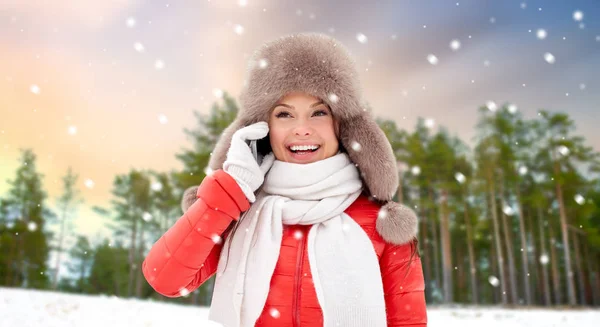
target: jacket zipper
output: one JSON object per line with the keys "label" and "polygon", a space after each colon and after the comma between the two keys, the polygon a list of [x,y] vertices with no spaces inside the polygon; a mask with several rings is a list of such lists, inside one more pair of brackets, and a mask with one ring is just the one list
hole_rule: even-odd
{"label": "jacket zipper", "polygon": [[304,249],[304,240],[306,236],[303,229],[302,231],[302,237],[299,246],[297,256],[296,270],[295,283],[295,294],[293,306],[294,318],[294,327],[300,327],[300,293],[303,261]]}

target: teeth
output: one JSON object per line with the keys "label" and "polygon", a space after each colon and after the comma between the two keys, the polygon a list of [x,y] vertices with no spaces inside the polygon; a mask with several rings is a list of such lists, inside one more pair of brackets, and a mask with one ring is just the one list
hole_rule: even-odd
{"label": "teeth", "polygon": [[315,145],[304,145],[302,146],[292,146],[289,148],[293,151],[300,151],[315,150],[319,148],[319,146]]}

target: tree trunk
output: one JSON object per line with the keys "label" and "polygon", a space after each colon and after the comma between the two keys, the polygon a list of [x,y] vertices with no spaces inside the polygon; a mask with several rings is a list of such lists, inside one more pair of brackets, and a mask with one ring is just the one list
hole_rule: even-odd
{"label": "tree trunk", "polygon": [[136,261],[139,259],[140,263],[136,265],[136,274],[137,278],[136,283],[136,297],[141,299],[142,292],[143,280],[144,280],[141,269],[141,261],[143,261],[145,248],[144,243],[144,225],[143,221],[140,221],[140,225],[139,234],[140,234],[139,241],[139,246],[138,244],[139,252],[138,257]]}
{"label": "tree trunk", "polygon": [[443,275],[444,301],[446,303],[451,303],[453,300],[452,268],[451,255],[451,251],[450,247],[451,245],[449,227],[449,220],[447,206],[447,190],[441,190],[441,197],[442,195],[440,210],[440,231],[442,250]]}
{"label": "tree trunk", "polygon": [[[548,275],[548,268],[547,262],[541,264],[544,294],[543,293],[544,298],[544,302],[546,306],[551,306],[551,298],[550,300],[551,292],[550,285]],[[546,248],[546,243],[545,238],[543,217],[541,205],[537,207],[538,215],[539,230],[540,236],[540,241],[541,255],[548,256]]]}
{"label": "tree trunk", "polygon": [[[566,274],[568,296],[569,304],[572,305],[576,305],[577,301],[576,300],[574,283],[570,252],[570,247],[567,223],[566,211],[563,198],[562,188],[559,181],[560,171],[557,161],[554,161],[554,166],[556,194],[559,205],[560,216],[563,247],[563,252],[565,260]],[[554,150],[553,153],[553,161],[554,159]]]}
{"label": "tree trunk", "polygon": [[487,179],[490,195],[490,200],[494,230],[494,235],[496,251],[498,263],[499,279],[501,288],[501,292],[502,304],[505,305],[508,303],[507,299],[505,278],[504,269],[504,261],[502,251],[499,228],[497,213],[495,188],[492,173],[490,169],[488,169]]}
{"label": "tree trunk", "polygon": [[472,304],[478,304],[479,301],[478,298],[477,282],[476,269],[475,257],[473,245],[473,234],[468,212],[469,208],[465,200],[464,209],[464,213],[465,223],[467,238],[467,243],[469,259],[469,264],[471,291],[471,300]]}
{"label": "tree trunk", "polygon": [[[505,244],[507,249],[508,269],[510,284],[510,292],[511,300],[513,304],[519,304],[517,288],[518,288],[516,274],[516,266],[514,260],[514,255],[512,231],[512,222],[509,226],[507,219],[507,216],[502,209],[502,226],[504,231],[503,235],[504,235]],[[500,191],[499,189],[501,199],[504,207],[505,204],[504,195],[505,195],[504,182],[501,177],[501,181],[499,184]]]}
{"label": "tree trunk", "polygon": [[67,212],[66,208],[64,208],[62,213],[61,224],[59,235],[59,242],[57,250],[57,255],[53,279],[53,283],[52,287],[55,291],[57,289],[61,259],[61,257],[63,250],[62,248],[64,239],[64,233],[66,217],[66,212]]}
{"label": "tree trunk", "polygon": [[[133,212],[130,218],[132,219],[132,223],[131,242],[129,252],[129,259],[128,257],[129,265],[129,271],[127,292],[127,296],[130,297],[133,295],[133,290],[135,278],[136,266],[136,247],[137,225],[137,218]],[[133,201],[130,201],[129,205],[133,207]]]}
{"label": "tree trunk", "polygon": [[577,268],[577,276],[579,295],[579,304],[586,305],[585,287],[584,278],[585,271],[583,268],[580,256],[579,238],[576,230],[573,235],[573,247],[575,258],[575,264]]}
{"label": "tree trunk", "polygon": [[[439,255],[439,248],[440,244],[438,235],[438,231],[434,217],[434,210],[432,209],[430,214],[431,230],[433,234],[433,240],[432,244],[434,265],[433,263],[435,278],[435,283],[436,287],[441,288],[442,278],[441,265],[441,261]],[[432,191],[430,189],[429,193],[431,202],[433,204],[435,203],[433,199]]]}
{"label": "tree trunk", "polygon": [[[428,219],[422,206],[419,200],[418,209],[420,220],[420,224],[421,226],[420,231],[422,234],[420,243],[424,251],[422,256],[424,268],[425,280],[426,285],[432,282],[432,278],[431,257],[432,259],[431,251],[429,246],[428,231],[427,225],[428,223]],[[427,299],[431,299],[431,288],[426,286],[425,289]]]}
{"label": "tree trunk", "polygon": [[562,304],[562,292],[560,280],[560,276],[558,268],[558,256],[556,253],[556,241],[554,235],[554,230],[552,224],[548,224],[549,229],[550,243],[551,264],[552,272],[552,276],[554,287],[554,296],[556,305]]}
{"label": "tree trunk", "polygon": [[532,304],[530,281],[529,263],[528,260],[528,247],[526,239],[526,230],[525,228],[523,210],[521,200],[519,185],[516,185],[516,198],[517,202],[519,219],[520,239],[522,248],[521,252],[522,266],[522,271],[524,283],[525,291],[525,302],[528,306]]}

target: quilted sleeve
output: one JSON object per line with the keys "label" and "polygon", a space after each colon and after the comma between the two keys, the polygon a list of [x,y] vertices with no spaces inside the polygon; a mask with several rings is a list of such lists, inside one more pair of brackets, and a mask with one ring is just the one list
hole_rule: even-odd
{"label": "quilted sleeve", "polygon": [[417,242],[413,241],[405,244],[400,245],[386,244],[385,248],[380,259],[380,264],[385,297],[388,327],[406,326],[421,327],[427,326],[427,319],[425,297],[424,291],[425,287],[421,261],[417,251]]}
{"label": "quilted sleeve", "polygon": [[214,274],[216,270],[222,246],[222,238],[224,232],[233,220],[237,220],[242,212],[247,210],[250,205],[244,194],[233,178],[223,171],[219,170],[206,177],[198,188],[196,201],[158,241],[152,246],[143,263],[142,267],[143,275],[154,290],[167,297],[178,297],[193,291]]}

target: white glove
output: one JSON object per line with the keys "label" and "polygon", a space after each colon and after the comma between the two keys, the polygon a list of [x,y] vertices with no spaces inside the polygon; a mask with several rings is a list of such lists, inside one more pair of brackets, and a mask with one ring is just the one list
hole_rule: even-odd
{"label": "white glove", "polygon": [[270,153],[264,157],[260,166],[254,158],[251,150],[246,141],[257,140],[266,137],[269,131],[267,122],[259,122],[240,129],[235,132],[232,138],[230,147],[227,154],[227,158],[223,165],[223,170],[234,178],[246,196],[249,202],[253,203],[256,199],[254,193],[264,182],[264,176],[271,167],[275,159],[273,153]]}

